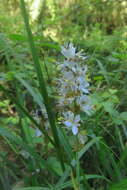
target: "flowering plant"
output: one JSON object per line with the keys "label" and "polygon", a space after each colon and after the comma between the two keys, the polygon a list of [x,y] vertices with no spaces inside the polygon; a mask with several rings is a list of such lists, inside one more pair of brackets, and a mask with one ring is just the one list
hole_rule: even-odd
{"label": "flowering plant", "polygon": [[87,57],[83,56],[81,52],[76,53],[76,49],[71,42],[68,46],[62,46],[61,49],[61,53],[64,55],[65,59],[63,64],[59,63],[60,69],[60,77],[58,80],[59,88],[59,92],[60,98],[59,103],[63,108],[63,114],[62,112],[63,118],[63,124],[69,129],[71,129],[73,134],[76,135],[78,134],[78,129],[82,122],[80,115],[81,111],[85,112],[86,114],[90,115],[91,108],[91,104],[89,96],[89,84],[86,78],[87,66],[83,64]]}

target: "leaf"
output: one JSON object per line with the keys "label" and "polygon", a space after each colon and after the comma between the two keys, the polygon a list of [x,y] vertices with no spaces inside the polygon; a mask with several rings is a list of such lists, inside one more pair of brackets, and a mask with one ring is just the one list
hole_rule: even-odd
{"label": "leaf", "polygon": [[86,174],[85,176],[87,180],[90,179],[100,179],[105,180],[109,182],[109,180],[104,176],[93,174],[87,174],[89,175]]}
{"label": "leaf", "polygon": [[96,60],[98,64],[98,66],[99,66],[102,73],[108,85],[110,84],[108,76],[108,74],[102,63],[98,60]]}
{"label": "leaf", "polygon": [[85,145],[78,153],[78,159],[80,159],[86,151],[88,151],[91,147],[92,146],[96,143],[100,141],[101,138],[100,137],[96,137],[94,138]]}
{"label": "leaf", "polygon": [[43,100],[39,92],[36,92],[34,88],[30,85],[29,84],[28,82],[27,82],[23,79],[22,78],[19,74],[15,76],[17,80],[19,80],[21,83],[28,91],[33,98],[36,103],[41,107],[43,107],[43,103],[42,105]]}
{"label": "leaf", "polygon": [[30,48],[33,59],[35,70],[36,68],[36,72],[39,84],[40,91],[43,98],[46,109],[48,116],[49,122],[51,127],[53,138],[55,142],[55,148],[57,152],[57,156],[58,156],[60,163],[61,161],[61,166],[64,172],[65,166],[64,168],[63,154],[61,150],[61,144],[60,144],[58,135],[57,130],[56,124],[52,108],[52,106],[49,99],[47,88],[44,78],[44,74],[43,74],[39,59],[39,57],[35,45],[32,33],[29,22],[29,17],[26,9],[25,2],[24,0],[20,0],[20,6],[22,13],[27,34],[28,41]]}
{"label": "leaf", "polygon": [[27,37],[19,34],[9,34],[9,38],[12,40],[19,41],[24,41],[22,42],[27,41]]}
{"label": "leaf", "polygon": [[112,107],[114,106],[112,102],[106,101],[108,102],[103,102],[103,104],[105,111],[111,114],[112,116],[114,114],[116,110]]}
{"label": "leaf", "polygon": [[64,132],[61,128],[60,130],[58,126],[58,133],[61,144],[63,146],[69,160],[71,161],[73,157],[73,153],[70,145],[68,141],[68,139],[66,135],[66,133],[64,133]]}
{"label": "leaf", "polygon": [[121,182],[116,184],[116,183],[112,185],[109,189],[110,190],[127,190],[127,179],[123,179]]}
{"label": "leaf", "polygon": [[53,170],[60,176],[61,176],[63,172],[62,171],[60,164],[60,162],[55,158],[57,157],[49,157],[47,163],[48,161],[48,165],[51,167],[52,167]]}
{"label": "leaf", "polygon": [[127,121],[127,112],[123,112],[120,114],[120,118],[123,120]]}
{"label": "leaf", "polygon": [[11,190],[53,190],[51,188],[41,187],[25,187],[21,188],[14,188]]}

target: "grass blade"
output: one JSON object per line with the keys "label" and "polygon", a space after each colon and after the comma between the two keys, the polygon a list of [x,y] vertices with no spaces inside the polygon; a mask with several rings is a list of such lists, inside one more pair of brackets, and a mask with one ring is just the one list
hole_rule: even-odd
{"label": "grass blade", "polygon": [[110,84],[107,72],[104,67],[102,63],[98,60],[96,60],[101,71],[108,85]]}
{"label": "grass blade", "polygon": [[37,53],[34,42],[31,30],[29,23],[29,20],[28,15],[26,9],[24,0],[20,0],[21,9],[24,20],[25,26],[27,33],[28,41],[32,55],[34,63],[34,64],[36,71],[39,83],[41,94],[43,97],[45,106],[47,111],[48,117],[50,124],[54,140],[56,145],[56,149],[58,157],[61,163],[61,167],[62,167],[64,171],[64,164],[61,150],[58,136],[57,131],[57,130],[54,117],[50,104],[48,95],[46,86],[42,72]]}

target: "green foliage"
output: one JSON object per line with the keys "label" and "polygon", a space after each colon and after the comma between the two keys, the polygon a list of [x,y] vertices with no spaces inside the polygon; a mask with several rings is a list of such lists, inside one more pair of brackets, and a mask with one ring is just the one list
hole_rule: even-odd
{"label": "green foliage", "polygon": [[[126,103],[127,91],[127,57],[126,53],[127,49],[126,30],[126,1],[104,0],[71,0],[59,1],[43,0],[37,9],[38,13],[36,18],[32,18],[32,7],[35,1],[26,1],[26,4],[21,0],[21,8],[17,0],[0,1],[0,61],[0,184],[1,190],[63,190],[122,190],[127,189],[127,144],[127,107]],[[88,78],[90,85],[90,94],[93,107],[92,114],[90,117],[81,112],[83,122],[81,127],[79,136],[74,136],[68,132],[61,122],[60,108],[57,104],[59,97],[57,93],[57,79],[59,75],[59,69],[56,62],[64,59],[60,54],[60,44],[72,41],[78,49],[83,49],[86,53],[87,58],[86,63],[88,67]],[[48,115],[47,119],[44,112],[37,114],[45,104]],[[46,126],[47,122],[51,125]],[[36,134],[39,129],[39,135]],[[23,22],[23,21],[25,21],[25,28]]]}
{"label": "green foliage", "polygon": [[127,180],[125,179],[123,180],[119,183],[112,185],[112,187],[108,190],[126,190],[127,188]]}

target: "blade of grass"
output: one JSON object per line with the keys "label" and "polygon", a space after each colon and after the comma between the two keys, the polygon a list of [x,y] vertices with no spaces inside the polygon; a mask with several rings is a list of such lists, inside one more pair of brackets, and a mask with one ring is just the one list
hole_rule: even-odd
{"label": "blade of grass", "polygon": [[5,169],[4,168],[0,168],[0,180],[2,184],[4,189],[2,190],[12,190],[12,189],[9,182],[8,175],[4,174],[7,173],[7,170],[5,173]]}
{"label": "blade of grass", "polygon": [[88,151],[91,146],[94,146],[92,145],[100,141],[101,137],[94,137],[91,141],[86,144],[78,153],[78,159],[82,159],[81,158],[86,151]]}
{"label": "blade of grass", "polygon": [[73,153],[70,145],[68,141],[68,139],[66,135],[63,130],[58,128],[58,133],[61,144],[63,147],[67,155],[68,160],[69,158],[69,160],[71,164],[71,160],[73,159]]}
{"label": "blade of grass", "polygon": [[16,79],[19,81],[20,81],[21,84],[26,88],[29,93],[33,98],[33,99],[41,108],[43,105],[42,101],[43,102],[41,95],[40,96],[39,92],[36,92],[31,85],[27,82],[18,74],[19,75],[15,75]]}
{"label": "blade of grass", "polygon": [[98,150],[98,154],[100,158],[100,162],[101,162],[104,168],[104,169],[111,178],[111,179],[115,181],[115,180],[120,181],[121,179],[122,178],[120,169],[117,164],[115,158],[115,154],[114,156],[113,152],[104,141],[101,141],[98,147],[97,146]]}
{"label": "blade of grass", "polygon": [[98,60],[96,60],[103,75],[108,85],[110,84],[107,72],[102,63]]}
{"label": "blade of grass", "polygon": [[121,168],[125,168],[124,169],[126,172],[127,175],[126,163],[127,157],[127,149],[126,145],[123,151],[120,156],[119,160],[117,164],[117,167]]}
{"label": "blade of grass", "polygon": [[24,20],[25,26],[27,33],[28,41],[32,55],[36,71],[39,83],[41,94],[43,97],[45,106],[47,111],[48,117],[50,124],[52,132],[56,147],[57,154],[59,159],[61,163],[61,166],[63,170],[65,169],[64,165],[63,158],[59,141],[59,136],[58,138],[57,130],[54,117],[49,100],[49,99],[46,86],[42,72],[41,67],[39,61],[38,55],[36,50],[33,38],[31,30],[29,23],[29,20],[28,15],[26,9],[24,0],[20,0],[20,4],[22,13]]}
{"label": "blade of grass", "polygon": [[52,189],[45,187],[21,187],[17,188],[13,188],[12,190],[52,190]]}

